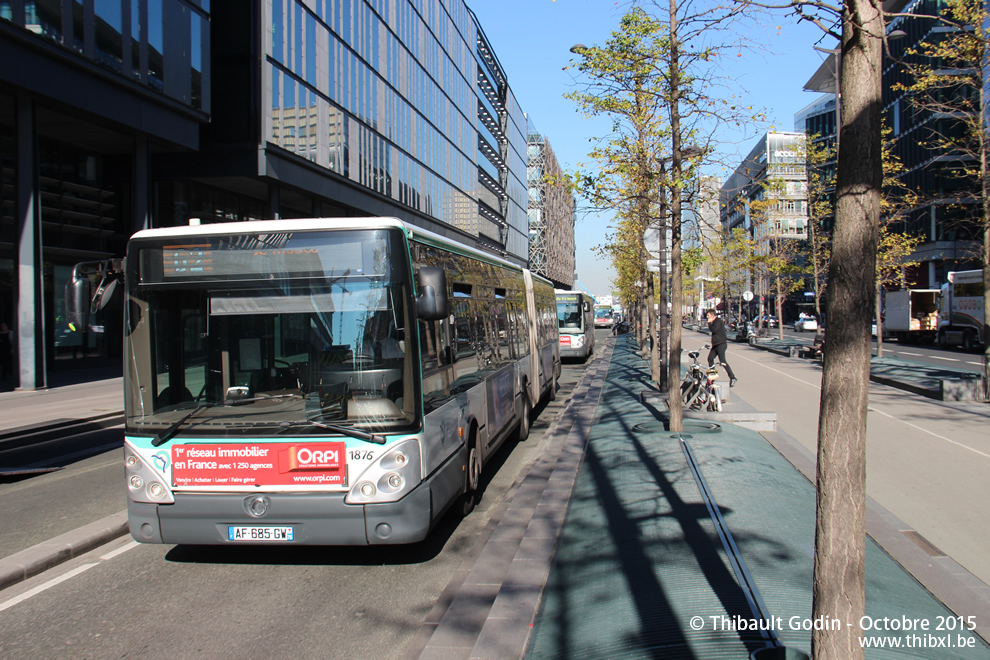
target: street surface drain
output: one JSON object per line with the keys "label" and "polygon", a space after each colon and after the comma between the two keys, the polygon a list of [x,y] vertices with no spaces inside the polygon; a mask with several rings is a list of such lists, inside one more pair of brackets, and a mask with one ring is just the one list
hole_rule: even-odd
{"label": "street surface drain", "polygon": [[930,556],[935,557],[945,557],[947,555],[918,533],[912,530],[901,530],[903,534],[917,545]]}
{"label": "street surface drain", "polygon": [[675,433],[669,432],[664,423],[660,422],[646,422],[634,425],[631,430],[635,433],[669,433],[674,437],[690,438],[690,434],[721,433],[721,427],[719,424],[700,421],[684,420],[682,425],[684,431],[680,433]]}

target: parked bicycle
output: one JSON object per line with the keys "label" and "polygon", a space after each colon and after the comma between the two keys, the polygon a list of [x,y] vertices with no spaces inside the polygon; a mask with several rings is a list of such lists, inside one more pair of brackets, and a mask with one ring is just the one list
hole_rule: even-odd
{"label": "parked bicycle", "polygon": [[722,411],[722,395],[721,386],[715,382],[718,377],[717,365],[706,368],[698,361],[700,351],[692,351],[687,354],[693,361],[689,366],[681,384],[681,394],[684,407],[693,410],[700,410],[705,409],[709,411],[718,412]]}

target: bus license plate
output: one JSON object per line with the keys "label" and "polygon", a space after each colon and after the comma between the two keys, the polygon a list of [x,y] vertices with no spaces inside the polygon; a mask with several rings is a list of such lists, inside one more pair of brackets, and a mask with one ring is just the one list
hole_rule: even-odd
{"label": "bus license plate", "polygon": [[228,526],[228,540],[232,542],[245,541],[279,541],[290,542],[294,540],[293,527],[287,527],[237,526]]}

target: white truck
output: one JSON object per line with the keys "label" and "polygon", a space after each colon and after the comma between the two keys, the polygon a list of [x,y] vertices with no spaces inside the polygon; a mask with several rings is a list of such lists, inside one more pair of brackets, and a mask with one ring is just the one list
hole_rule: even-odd
{"label": "white truck", "polygon": [[884,335],[897,339],[901,343],[934,343],[937,332],[939,289],[906,289],[885,293]]}
{"label": "white truck", "polygon": [[942,285],[938,317],[938,342],[940,346],[961,345],[966,351],[972,351],[979,347],[984,346],[987,339],[985,335],[985,320],[983,270],[953,271],[948,274],[948,283]]}

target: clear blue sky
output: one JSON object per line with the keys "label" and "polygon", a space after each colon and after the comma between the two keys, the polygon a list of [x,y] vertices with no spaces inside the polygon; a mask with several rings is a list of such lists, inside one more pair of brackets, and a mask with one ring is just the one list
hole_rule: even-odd
{"label": "clear blue sky", "polygon": [[[523,110],[529,114],[537,129],[548,139],[564,170],[572,170],[589,165],[590,138],[605,135],[607,124],[582,118],[564,94],[575,89],[575,72],[563,69],[574,56],[568,51],[574,44],[603,45],[618,25],[628,3],[605,0],[465,0],[477,16],[507,76],[508,82]],[[798,26],[793,19],[779,16],[762,18],[763,30],[745,36],[762,47],[762,52],[740,52],[728,73],[740,83],[747,103],[766,110],[770,121],[762,130],[793,131],[793,115],[819,97],[801,89],[822,62],[823,56],[811,47],[821,39],[821,31],[810,25]],[[579,279],[595,296],[609,293],[612,273],[607,261],[595,255],[594,247],[603,243],[611,217],[582,212],[580,199],[576,234],[576,268]],[[749,138],[729,147],[728,162],[738,163],[756,143],[757,138]],[[827,38],[819,44],[830,49],[835,42]]]}

